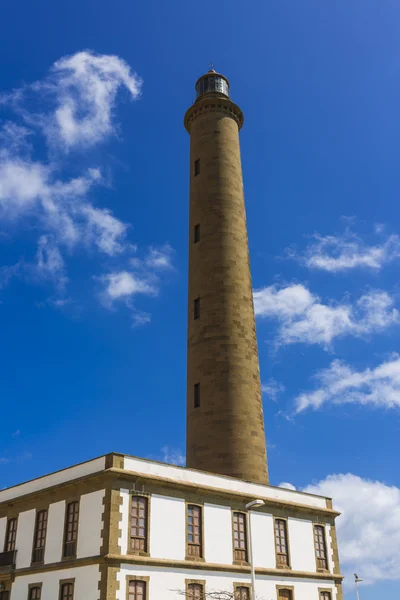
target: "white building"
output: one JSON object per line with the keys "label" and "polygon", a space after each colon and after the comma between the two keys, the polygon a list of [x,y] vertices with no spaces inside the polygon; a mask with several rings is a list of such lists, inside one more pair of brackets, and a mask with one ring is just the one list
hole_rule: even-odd
{"label": "white building", "polygon": [[[236,592],[240,600],[251,598],[249,530],[251,521],[252,553],[256,577],[256,597],[262,600],[342,600],[342,592],[334,520],[337,515],[332,509],[330,499],[117,454],[110,454],[73,467],[0,491],[0,562],[1,600],[179,600],[185,590],[188,598],[199,598],[212,591]],[[244,507],[253,499],[263,500],[265,505],[248,513]]]}

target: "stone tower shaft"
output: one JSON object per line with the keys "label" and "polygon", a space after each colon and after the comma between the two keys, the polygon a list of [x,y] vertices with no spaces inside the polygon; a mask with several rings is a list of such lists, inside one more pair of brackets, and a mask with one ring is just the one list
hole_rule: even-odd
{"label": "stone tower shaft", "polygon": [[268,476],[258,356],[250,269],[239,138],[239,130],[243,123],[242,111],[229,99],[229,84],[226,78],[212,71],[200,78],[196,86],[198,98],[185,114],[185,126],[190,134],[190,200],[189,255],[187,379],[187,466],[198,469],[261,483],[268,483]]}

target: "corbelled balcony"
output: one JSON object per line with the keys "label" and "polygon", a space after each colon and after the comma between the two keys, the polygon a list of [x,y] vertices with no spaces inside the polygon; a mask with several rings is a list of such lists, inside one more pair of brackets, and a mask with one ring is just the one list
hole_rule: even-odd
{"label": "corbelled balcony", "polygon": [[8,571],[13,569],[15,568],[16,558],[16,550],[12,551],[9,551],[0,553],[0,573],[8,572]]}

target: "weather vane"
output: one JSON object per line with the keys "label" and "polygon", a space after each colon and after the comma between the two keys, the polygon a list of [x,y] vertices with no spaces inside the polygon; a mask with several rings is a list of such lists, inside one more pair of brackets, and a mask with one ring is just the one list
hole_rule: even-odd
{"label": "weather vane", "polygon": [[213,62],[211,60],[209,64],[209,69],[212,70],[214,70],[215,66]]}

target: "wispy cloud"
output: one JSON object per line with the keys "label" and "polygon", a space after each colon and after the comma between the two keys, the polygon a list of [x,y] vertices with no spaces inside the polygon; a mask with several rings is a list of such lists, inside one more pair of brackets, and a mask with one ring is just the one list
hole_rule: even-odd
{"label": "wispy cloud", "polygon": [[[135,295],[157,295],[160,279],[154,272],[172,269],[173,250],[169,245],[149,247],[146,256],[131,266],[130,258],[137,248],[128,238],[128,225],[114,215],[109,208],[97,208],[93,202],[94,191],[105,184],[100,165],[80,168],[80,159],[73,161],[72,155],[88,149],[98,145],[119,131],[114,117],[117,95],[124,89],[127,98],[134,100],[140,96],[142,81],[120,57],[84,51],[58,60],[44,79],[0,96],[0,106],[14,110],[15,122],[7,121],[0,129],[0,222],[19,235],[26,226],[32,231],[32,225],[39,232],[36,255],[30,261],[22,260],[16,265],[0,267],[0,287],[5,287],[16,276],[35,282],[46,281],[54,286],[56,294],[50,303],[54,306],[70,302],[65,293],[68,280],[66,259],[73,253],[89,251],[109,259],[108,272],[95,278],[102,287],[101,297],[103,304],[112,307],[117,302],[131,303]],[[41,148],[44,136],[48,159],[37,160],[34,156],[37,142]],[[134,324],[148,322],[149,314],[134,310]],[[72,169],[78,172],[71,176]]]}
{"label": "wispy cloud", "polygon": [[360,297],[355,303],[330,301],[326,304],[322,303],[319,297],[313,294],[303,284],[292,284],[284,287],[271,286],[254,291],[255,312],[258,317],[276,319],[279,323],[276,341],[277,346],[297,343],[318,344],[328,349],[335,338],[350,335],[359,337],[381,331],[399,322],[399,314],[393,305],[393,300],[386,292],[378,290],[372,290]]}
{"label": "wispy cloud", "polygon": [[179,466],[184,466],[186,463],[186,458],[184,454],[183,454],[181,450],[172,448],[168,446],[164,446],[161,450],[162,454],[162,459],[161,457],[162,462]]}
{"label": "wispy cloud", "polygon": [[262,393],[273,401],[277,401],[278,396],[282,394],[286,389],[284,385],[278,382],[272,377],[267,380],[267,382],[262,385]]}
{"label": "wispy cloud", "polygon": [[[291,248],[287,250],[288,256],[296,259],[309,268],[335,273],[349,271],[357,268],[378,271],[391,262],[400,257],[400,236],[396,234],[390,235],[384,240],[374,245],[368,245],[359,236],[347,228],[342,234],[322,236],[316,233],[313,237],[313,242],[301,254]],[[383,233],[378,227],[377,233]]]}
{"label": "wispy cloud", "polygon": [[388,408],[400,407],[400,355],[394,354],[391,358],[372,369],[369,368],[359,372],[343,361],[334,360],[327,369],[322,369],[313,376],[316,386],[312,391],[300,394],[295,401],[297,414],[309,408],[319,409],[326,404],[337,404],[353,403],[365,406]]}

